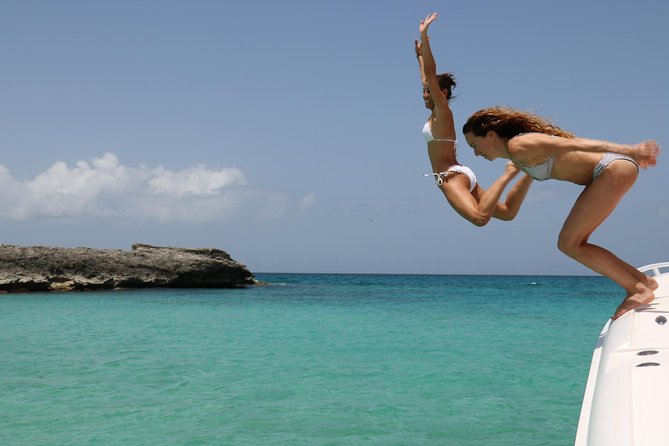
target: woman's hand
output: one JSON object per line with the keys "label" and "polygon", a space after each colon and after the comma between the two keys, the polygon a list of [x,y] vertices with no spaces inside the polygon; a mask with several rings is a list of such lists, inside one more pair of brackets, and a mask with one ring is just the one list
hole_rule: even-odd
{"label": "woman's hand", "polygon": [[[415,49],[416,57],[418,57],[422,56],[422,52],[421,41],[419,40],[415,40]],[[430,38],[428,35],[428,40],[429,42]]]}
{"label": "woman's hand", "polygon": [[420,22],[419,31],[421,35],[426,34],[427,34],[428,29],[430,24],[438,17],[438,13],[433,13],[429,15],[426,18]]}
{"label": "woman's hand", "polygon": [[638,163],[641,168],[646,168],[654,166],[656,163],[656,159],[660,152],[660,148],[656,141],[649,140],[633,145],[630,151],[629,155]]}
{"label": "woman's hand", "polygon": [[517,174],[519,171],[518,167],[511,161],[508,161],[505,166],[505,171],[506,173],[510,173]]}
{"label": "woman's hand", "polygon": [[515,177],[519,172],[518,168],[512,161],[508,161],[505,166],[504,175],[508,175],[511,178]]}

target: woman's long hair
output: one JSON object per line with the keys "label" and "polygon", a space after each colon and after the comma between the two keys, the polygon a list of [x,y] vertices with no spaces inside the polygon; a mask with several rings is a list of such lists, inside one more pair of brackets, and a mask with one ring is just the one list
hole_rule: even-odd
{"label": "woman's long hair", "polygon": [[472,114],[464,125],[462,130],[463,134],[472,133],[476,136],[485,136],[489,131],[493,131],[499,136],[503,138],[509,139],[522,133],[529,133],[534,132],[569,138],[574,138],[573,134],[562,129],[552,124],[546,119],[527,112],[523,112],[507,107],[493,107],[481,110]]}

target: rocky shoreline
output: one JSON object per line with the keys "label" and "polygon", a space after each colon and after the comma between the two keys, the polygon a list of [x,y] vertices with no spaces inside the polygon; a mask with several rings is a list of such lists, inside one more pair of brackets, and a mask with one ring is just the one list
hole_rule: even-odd
{"label": "rocky shoreline", "polygon": [[191,248],[159,247],[143,244],[134,244],[131,251],[104,249],[30,246],[0,245],[0,293],[59,291],[77,291],[148,288],[234,288],[257,284],[256,279],[245,265],[234,260],[225,251],[209,248]]}

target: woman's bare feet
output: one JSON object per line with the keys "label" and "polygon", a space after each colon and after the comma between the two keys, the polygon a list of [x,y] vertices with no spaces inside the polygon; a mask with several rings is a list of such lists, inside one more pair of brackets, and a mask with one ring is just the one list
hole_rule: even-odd
{"label": "woman's bare feet", "polygon": [[656,280],[653,277],[647,276],[644,284],[652,291],[656,290],[659,286],[659,285]]}
{"label": "woman's bare feet", "polygon": [[628,311],[643,305],[651,303],[655,298],[653,290],[657,289],[658,285],[656,281],[649,277],[649,281],[644,289],[631,295],[628,295],[618,307],[611,319],[615,320]]}

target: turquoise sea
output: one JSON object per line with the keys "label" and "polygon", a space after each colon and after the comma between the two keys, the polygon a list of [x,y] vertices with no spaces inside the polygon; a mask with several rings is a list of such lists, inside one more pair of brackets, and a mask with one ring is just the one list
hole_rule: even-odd
{"label": "turquoise sea", "polygon": [[0,445],[431,445],[484,446],[569,445],[573,442],[592,351],[603,325],[622,298],[622,289],[600,277],[283,274],[256,274],[267,285],[231,290],[200,289],[0,295]]}

